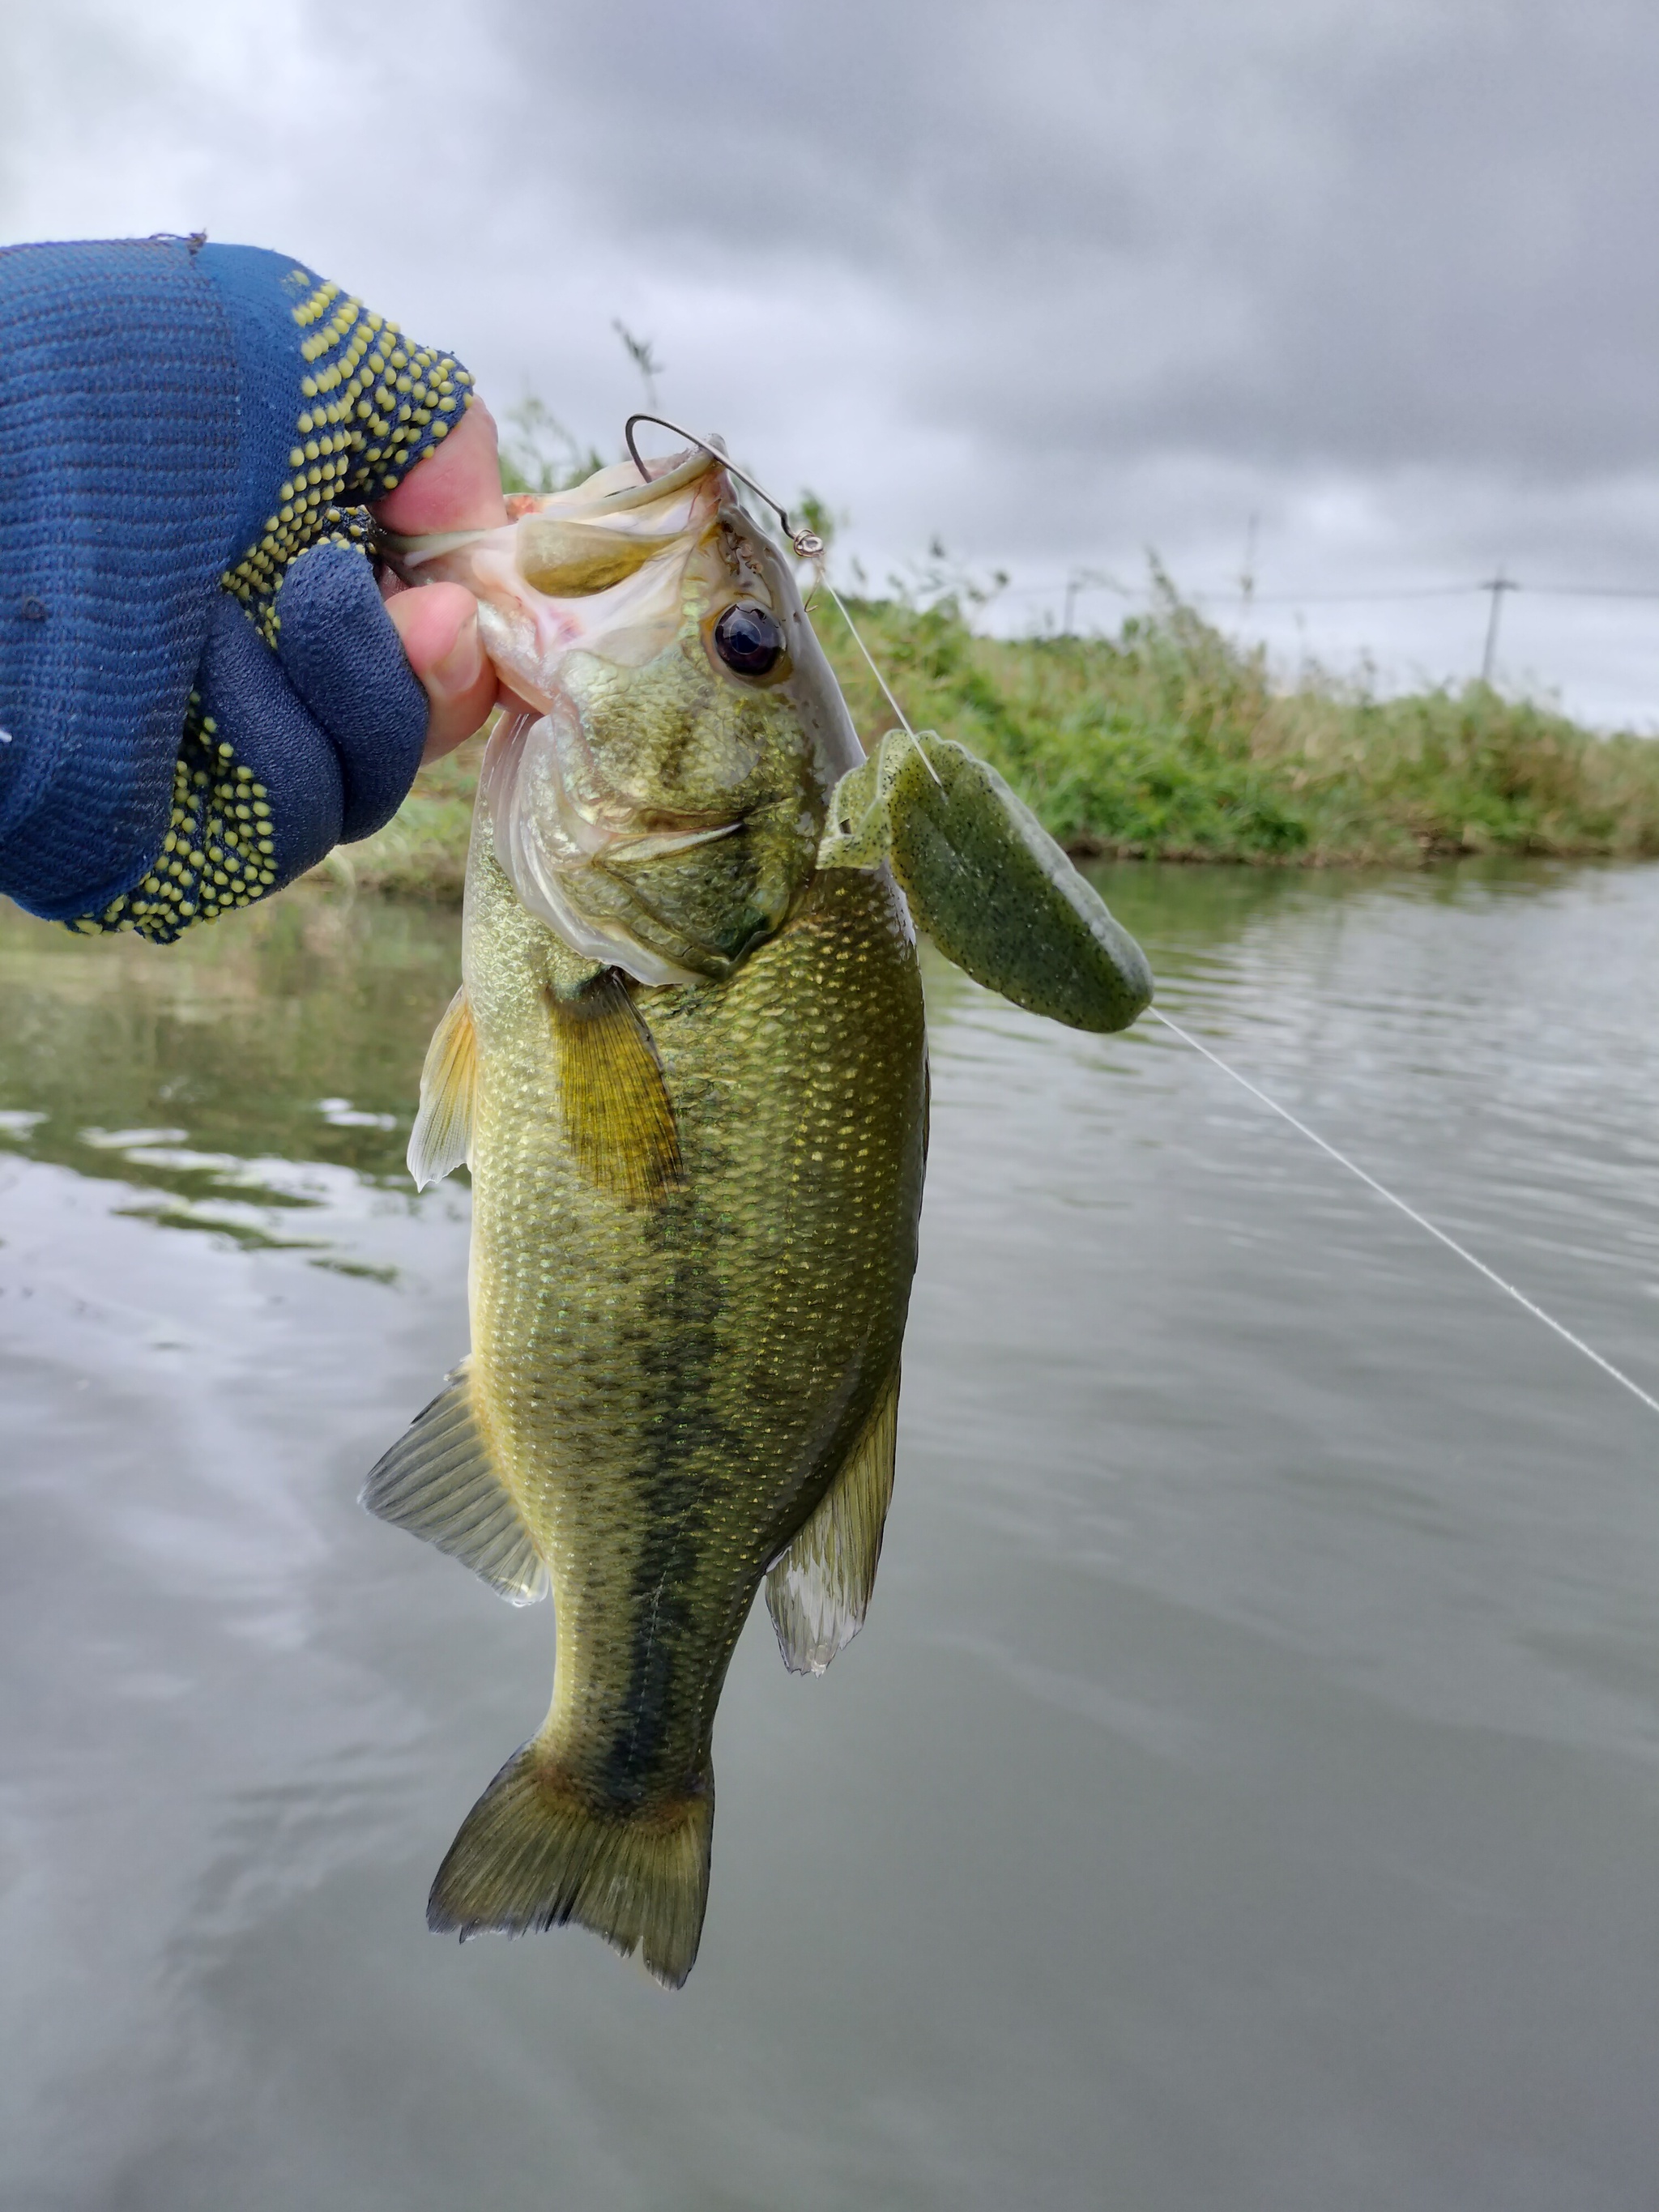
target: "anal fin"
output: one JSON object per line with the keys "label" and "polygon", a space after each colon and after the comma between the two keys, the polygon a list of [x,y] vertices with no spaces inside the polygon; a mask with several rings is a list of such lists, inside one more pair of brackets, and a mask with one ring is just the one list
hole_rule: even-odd
{"label": "anal fin", "polygon": [[469,1359],[451,1372],[445,1389],[374,1466],[360,1495],[360,1503],[371,1513],[425,1540],[467,1565],[515,1606],[532,1603],[548,1595],[548,1571],[514,1500],[501,1479],[473,1410]]}
{"label": "anal fin", "polygon": [[475,1031],[464,986],[457,990],[430,1040],[421,1078],[419,1108],[408,1148],[407,1164],[418,1190],[442,1178],[466,1161],[470,1149],[477,1058]]}
{"label": "anal fin", "polygon": [[559,1051],[560,1098],[567,1135],[584,1174],[596,1185],[631,1204],[655,1203],[683,1183],[684,1173],[677,1124],[654,1044],[620,971],[611,967],[574,996],[548,994]]}
{"label": "anal fin", "polygon": [[853,1450],[815,1511],[766,1576],[766,1597],[785,1663],[792,1671],[820,1674],[862,1626],[871,1598],[894,1480],[899,1375],[896,1364]]}

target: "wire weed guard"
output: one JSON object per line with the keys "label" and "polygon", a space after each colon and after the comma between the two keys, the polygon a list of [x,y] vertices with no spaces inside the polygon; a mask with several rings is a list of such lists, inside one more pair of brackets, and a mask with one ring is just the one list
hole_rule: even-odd
{"label": "wire weed guard", "polygon": [[748,473],[733,463],[718,443],[704,439],[659,415],[640,412],[628,417],[623,432],[629,455],[644,480],[651,481],[647,464],[639,453],[634,433],[636,423],[648,422],[668,429],[714,458],[726,471],[748,488],[775,514],[797,558],[817,563],[817,580],[833,602],[904,735],[915,750],[936,785],[939,781],[938,771],[865,642],[841,596],[829,579],[822,562],[827,549],[823,539],[809,527],[793,528],[787,510]]}
{"label": "wire weed guard", "polygon": [[823,539],[808,527],[793,528],[787,510],[746,471],[736,465],[715,441],[700,436],[658,415],[639,412],[629,416],[623,428],[629,453],[644,481],[651,481],[650,471],[639,451],[635,434],[635,425],[647,422],[667,429],[714,458],[727,472],[748,488],[775,514],[796,556],[802,560],[819,560],[826,550]]}

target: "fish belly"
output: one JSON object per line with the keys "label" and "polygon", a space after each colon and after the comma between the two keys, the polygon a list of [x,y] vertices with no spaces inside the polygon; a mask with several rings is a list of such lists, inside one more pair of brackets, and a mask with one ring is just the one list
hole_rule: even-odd
{"label": "fish belly", "polygon": [[724,984],[638,992],[678,1122],[684,1179],[650,1204],[596,1188],[571,1150],[561,1119],[554,1042],[529,919],[511,898],[469,918],[468,984],[479,1032],[471,1284],[474,1401],[495,1456],[550,1571],[557,1637],[553,1707],[536,1747],[538,1769],[604,1818],[646,1818],[708,1795],[714,1712],[731,1655],[763,1572],[810,1516],[852,1450],[896,1369],[915,1255],[927,1105],[922,1002],[908,912],[886,873],[834,871],[817,877],[793,921]]}

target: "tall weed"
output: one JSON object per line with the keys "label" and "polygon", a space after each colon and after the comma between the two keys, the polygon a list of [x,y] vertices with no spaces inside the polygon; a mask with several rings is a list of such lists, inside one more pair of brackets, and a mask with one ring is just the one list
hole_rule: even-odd
{"label": "tall weed", "polygon": [[[1152,610],[1127,621],[1116,638],[991,639],[975,631],[955,594],[849,601],[868,645],[915,725],[956,738],[993,763],[1073,853],[1277,864],[1413,863],[1462,853],[1639,857],[1659,855],[1659,741],[1592,734],[1551,708],[1474,684],[1385,699],[1310,665],[1288,689],[1274,688],[1263,651],[1239,645],[1205,621],[1156,570]],[[479,744],[423,773],[396,821],[349,855],[359,887],[459,896]],[[891,713],[828,599],[813,609],[817,627],[866,744],[890,726]]]}
{"label": "tall weed", "polygon": [[[914,723],[958,738],[994,763],[1060,841],[1078,852],[1274,863],[1407,861],[1462,852],[1644,855],[1659,854],[1659,744],[1627,736],[1600,738],[1547,708],[1474,684],[1383,700],[1310,665],[1288,690],[1275,690],[1262,648],[1242,646],[1205,621],[1158,572],[1152,610],[1127,621],[1116,639],[991,639],[975,633],[951,597],[925,606],[882,599],[851,603],[856,620]],[[817,625],[866,743],[891,717],[830,606]]]}

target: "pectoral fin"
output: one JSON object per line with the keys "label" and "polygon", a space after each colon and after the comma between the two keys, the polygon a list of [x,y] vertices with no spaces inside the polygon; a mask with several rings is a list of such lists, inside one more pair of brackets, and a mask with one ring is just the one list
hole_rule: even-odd
{"label": "pectoral fin", "polygon": [[868,867],[886,858],[909,903],[915,921],[944,954],[978,981],[1025,1008],[1081,1030],[1108,1032],[1126,1027],[1151,1001],[1153,982],[1144,954],[1034,816],[994,769],[951,739],[896,732],[836,787],[818,857],[820,866]]}
{"label": "pectoral fin", "polygon": [[619,970],[610,967],[574,996],[548,994],[559,1054],[560,1095],[565,1129],[580,1165],[592,1182],[631,1204],[656,1203],[684,1180],[678,1128],[654,1043]]}
{"label": "pectoral fin", "polygon": [[419,1107],[407,1152],[407,1164],[418,1190],[442,1178],[467,1160],[471,1139],[477,1057],[475,1032],[465,989],[458,989],[431,1038],[422,1073]]}
{"label": "pectoral fin", "polygon": [[872,1592],[893,1486],[899,1379],[896,1367],[857,1444],[813,1514],[766,1576],[766,1597],[785,1663],[792,1671],[820,1674],[863,1626]]}
{"label": "pectoral fin", "polygon": [[359,1499],[367,1510],[457,1557],[515,1606],[535,1602],[549,1592],[548,1572],[519,1508],[498,1473],[473,1409],[469,1359],[453,1371],[444,1389],[371,1471]]}

